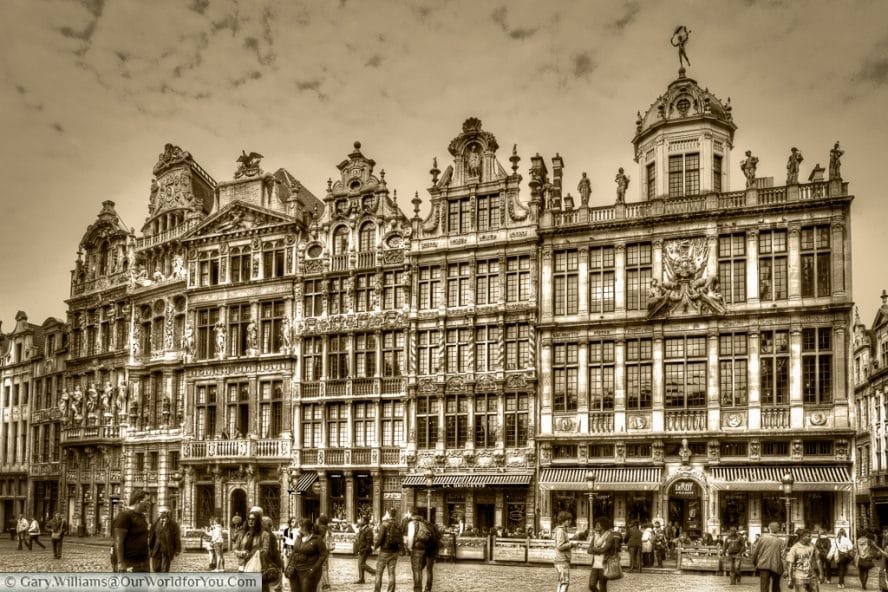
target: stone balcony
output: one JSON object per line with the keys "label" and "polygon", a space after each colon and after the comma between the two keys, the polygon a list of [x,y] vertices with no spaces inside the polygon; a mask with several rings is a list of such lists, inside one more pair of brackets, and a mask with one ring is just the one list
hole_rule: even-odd
{"label": "stone balcony", "polygon": [[372,466],[393,467],[402,465],[404,461],[401,447],[383,447],[381,448],[326,448],[294,450],[294,463],[298,466],[309,468],[342,467],[365,467]]}
{"label": "stone balcony", "polygon": [[119,425],[110,425],[103,425],[66,427],[61,431],[61,444],[82,444],[99,443],[119,441],[126,430]]}
{"label": "stone balcony", "polygon": [[383,378],[352,378],[341,380],[325,380],[309,382],[302,382],[299,386],[299,394],[302,399],[331,398],[364,398],[377,395],[395,395],[404,393],[405,386],[403,377],[387,377]]}
{"label": "stone balcony", "polygon": [[182,461],[221,460],[277,460],[286,461],[290,460],[292,446],[289,438],[270,439],[196,440],[184,442],[181,448],[181,457]]}

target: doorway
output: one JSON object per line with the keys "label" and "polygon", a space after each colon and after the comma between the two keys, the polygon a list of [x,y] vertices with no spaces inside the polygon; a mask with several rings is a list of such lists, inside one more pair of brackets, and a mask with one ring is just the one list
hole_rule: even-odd
{"label": "doorway", "polygon": [[308,518],[315,522],[320,514],[320,500],[316,497],[307,497],[303,496],[302,503],[302,518]]}
{"label": "doorway", "polygon": [[681,534],[686,534],[693,537],[698,536],[703,532],[701,503],[699,498],[691,499],[669,497],[669,521],[678,526],[680,529]]}
{"label": "doorway", "polygon": [[242,489],[239,488],[232,490],[230,498],[229,519],[229,525],[232,519],[235,515],[239,515],[245,523],[247,515],[247,499],[246,492]]}
{"label": "doorway", "polygon": [[495,504],[484,503],[476,504],[475,515],[475,527],[482,531],[491,531],[495,526]]}

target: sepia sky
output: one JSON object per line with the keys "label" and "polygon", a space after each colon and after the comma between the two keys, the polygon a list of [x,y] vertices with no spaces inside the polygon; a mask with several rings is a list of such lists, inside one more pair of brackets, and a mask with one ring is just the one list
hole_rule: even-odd
{"label": "sepia sky", "polygon": [[408,215],[414,190],[426,200],[432,156],[446,169],[448,144],[468,116],[478,116],[499,141],[501,162],[507,167],[510,147],[517,143],[526,187],[529,157],[538,152],[548,160],[558,151],[565,160],[565,185],[573,194],[582,171],[590,173],[593,206],[613,203],[615,170],[623,165],[632,179],[626,199],[637,200],[639,185],[631,145],[637,109],[644,112],[677,75],[677,56],[668,39],[680,23],[690,28],[688,75],[721,98],[731,97],[736,131],[730,190],[743,188],[738,157],[749,148],[760,158],[758,172],[782,185],[790,146],[798,146],[804,155],[800,177],[805,180],[816,162],[826,166],[833,141],[840,140],[845,151],[842,172],[856,197],[853,207],[854,293],[864,322],[870,324],[888,279],[884,244],[888,196],[878,181],[888,157],[888,3],[881,1],[568,1],[419,0],[398,2],[359,0],[270,1],[204,0],[1,0],[0,13],[0,315],[4,332],[12,329],[16,310],[24,310],[37,325],[50,315],[64,318],[70,276],[80,239],[106,199],[114,200],[127,226],[140,228],[147,213],[151,170],[166,141],[182,146],[217,180],[231,180],[241,150],[261,152],[265,171],[285,167],[319,197],[356,139],[367,157],[375,159]]}

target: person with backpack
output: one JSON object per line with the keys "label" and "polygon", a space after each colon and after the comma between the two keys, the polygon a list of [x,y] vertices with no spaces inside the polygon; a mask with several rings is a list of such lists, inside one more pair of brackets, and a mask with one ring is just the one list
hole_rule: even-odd
{"label": "person with backpack", "polygon": [[664,530],[660,525],[659,521],[654,523],[653,540],[654,558],[658,567],[663,568],[663,561],[666,557],[668,550],[668,540],[666,537]]}
{"label": "person with backpack", "polygon": [[47,525],[51,533],[51,539],[53,550],[54,558],[61,559],[62,547],[64,537],[67,533],[68,525],[67,521],[63,518],[61,513],[57,512],[52,520]]}
{"label": "person with backpack", "polygon": [[367,565],[367,559],[372,552],[373,544],[373,532],[366,516],[362,515],[358,517],[358,530],[355,542],[355,554],[358,559],[357,565],[358,575],[358,580],[354,583],[361,584],[365,583],[364,576],[364,571],[368,572],[375,577],[376,573],[375,569]]}
{"label": "person with backpack", "polygon": [[[411,556],[411,565],[414,585],[413,586],[414,592],[431,592],[433,581],[434,563],[437,556],[440,539],[436,525],[425,520],[417,509],[413,509],[407,532],[407,547]],[[423,569],[427,572],[425,587],[423,589]]]}
{"label": "person with backpack", "polygon": [[396,508],[391,508],[381,523],[378,534],[374,542],[374,548],[378,549],[378,555],[374,588],[374,592],[381,592],[383,572],[388,572],[388,583],[387,592],[395,592],[395,576],[399,552],[403,546],[403,531],[398,521],[398,517]]}
{"label": "person with backpack", "polygon": [[724,541],[723,556],[727,559],[731,585],[739,584],[741,580],[740,564],[742,560],[742,556],[746,551],[746,540],[738,531],[736,527],[731,527]]}

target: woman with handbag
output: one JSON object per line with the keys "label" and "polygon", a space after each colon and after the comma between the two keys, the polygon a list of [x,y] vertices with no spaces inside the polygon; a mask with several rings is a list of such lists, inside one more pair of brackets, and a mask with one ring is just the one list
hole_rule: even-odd
{"label": "woman with handbag", "polygon": [[261,573],[262,579],[262,592],[270,592],[272,584],[279,581],[281,572],[280,566],[279,553],[276,548],[277,543],[272,533],[263,528],[263,513],[261,507],[255,506],[250,511],[247,518],[246,527],[240,540],[237,555],[242,564],[240,571],[251,573]]}
{"label": "woman with handbag", "polygon": [[845,529],[841,528],[838,531],[826,559],[836,561],[838,569],[838,589],[845,589],[845,578],[848,566],[852,559],[851,554],[854,548],[854,544],[846,534]]}
{"label": "woman with handbag", "polygon": [[857,545],[856,564],[862,589],[866,589],[870,569],[874,566],[875,560],[883,557],[884,551],[880,549],[866,531],[860,531]]}
{"label": "woman with handbag", "polygon": [[322,567],[328,556],[327,548],[323,540],[316,532],[315,527],[311,519],[305,518],[300,523],[299,530],[293,542],[293,548],[289,556],[285,570],[285,574],[289,581],[291,592],[316,592],[321,577]]}
{"label": "woman with handbag", "polygon": [[588,552],[592,557],[592,561],[589,584],[589,591],[594,592],[607,592],[607,583],[609,579],[619,579],[622,575],[620,564],[619,550],[616,546],[609,519],[605,517],[600,517],[595,520],[594,530],[589,541]]}

